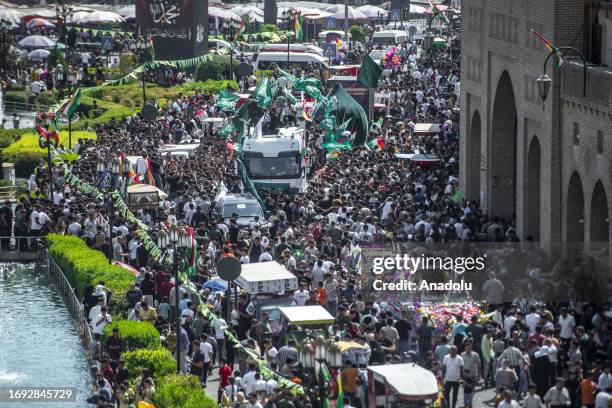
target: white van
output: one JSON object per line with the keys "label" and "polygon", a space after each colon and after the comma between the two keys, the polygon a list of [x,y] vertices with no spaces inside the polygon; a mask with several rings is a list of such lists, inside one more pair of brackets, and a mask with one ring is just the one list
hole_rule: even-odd
{"label": "white van", "polygon": [[[324,52],[321,48],[315,45],[311,44],[289,44],[289,52],[303,53],[305,52],[317,54],[323,56]],[[287,44],[264,44],[259,48],[259,52],[287,52]]]}
{"label": "white van", "polygon": [[314,64],[320,67],[328,68],[328,58],[322,56],[317,54],[305,52],[289,52],[289,58],[287,52],[260,52],[257,56],[253,64],[254,70],[272,69],[274,65],[283,67],[287,65],[287,60],[289,59],[289,65],[292,66],[298,65],[302,66],[306,66],[309,64]]}
{"label": "white van", "polygon": [[401,30],[387,30],[383,31],[374,32],[372,40],[374,46],[379,45],[397,45],[401,44],[406,41],[409,41],[409,36],[405,31]]}

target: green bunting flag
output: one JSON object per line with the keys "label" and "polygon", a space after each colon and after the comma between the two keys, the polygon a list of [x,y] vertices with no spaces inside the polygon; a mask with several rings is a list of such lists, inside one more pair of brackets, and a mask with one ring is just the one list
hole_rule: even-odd
{"label": "green bunting flag", "polygon": [[383,70],[381,66],[372,60],[370,56],[366,54],[363,59],[362,62],[357,79],[357,80],[367,88],[376,88],[381,75]]}

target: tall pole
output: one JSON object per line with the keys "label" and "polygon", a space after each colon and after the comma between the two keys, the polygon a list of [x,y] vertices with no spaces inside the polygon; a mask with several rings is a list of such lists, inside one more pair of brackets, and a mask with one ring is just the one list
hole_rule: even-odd
{"label": "tall pole", "polygon": [[72,149],[72,133],[71,125],[72,119],[72,115],[71,113],[68,117],[68,123],[69,141],[69,149]]}
{"label": "tall pole", "polygon": [[146,92],[145,79],[146,65],[145,63],[142,74],[142,89],[143,107],[144,107],[146,103]]}
{"label": "tall pole", "polygon": [[344,41],[348,43],[349,42],[348,35],[348,28],[349,30],[348,23],[348,17],[349,5],[348,0],[344,0]]}
{"label": "tall pole", "polygon": [[48,154],[47,157],[49,183],[50,195],[51,200],[53,203],[54,197],[54,191],[53,182],[52,169],[51,148],[51,143],[50,139],[46,139],[47,151]]}
{"label": "tall pole", "polygon": [[[289,72],[290,58],[290,39],[291,37],[289,32],[287,34],[287,69]],[[291,16],[292,15],[288,14],[288,31],[292,31],[291,30]]]}
{"label": "tall pole", "polygon": [[112,236],[112,232],[114,221],[114,205],[112,197],[112,195],[109,195],[109,201],[110,199],[109,208],[109,236],[110,240],[109,247],[109,252],[108,256],[109,260],[109,264],[112,264],[113,253]]}
{"label": "tall pole", "polygon": [[180,331],[181,327],[180,325],[181,319],[179,307],[179,276],[178,257],[176,243],[174,243],[174,249],[173,253],[174,263],[175,294],[175,305],[176,311],[175,315],[176,333],[176,359],[177,373],[181,373],[180,350]]}

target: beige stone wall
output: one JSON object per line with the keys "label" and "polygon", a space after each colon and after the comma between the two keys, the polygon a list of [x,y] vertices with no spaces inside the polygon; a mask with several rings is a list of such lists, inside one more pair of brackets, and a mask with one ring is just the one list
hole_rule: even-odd
{"label": "beige stone wall", "polygon": [[[544,61],[548,52],[531,31],[536,30],[560,46],[571,46],[581,49],[581,35],[583,2],[574,0],[464,0],[462,28],[461,163],[461,182],[467,197],[482,200],[486,213],[508,216],[515,212],[518,231],[523,238],[530,233],[543,242],[564,242],[567,235],[567,191],[571,174],[577,170],[584,186],[585,212],[585,240],[589,238],[591,197],[596,182],[600,179],[606,194],[608,208],[612,208],[612,184],[611,116],[608,112],[612,81],[612,76],[605,68],[590,69],[586,100],[582,95],[582,74],[577,64],[567,62],[561,70],[554,69],[552,59],[546,72],[553,80],[553,86],[544,107],[539,97],[536,80],[542,74]],[[503,106],[494,107],[501,77],[510,78],[516,106],[516,139],[508,138],[508,129],[515,126]],[[573,122],[580,123],[581,141],[579,147],[573,144]],[[507,169],[507,151],[516,150],[516,169]],[[480,137],[472,124],[476,111],[480,117]],[[508,202],[509,188],[515,188],[514,205]],[[604,146],[603,153],[597,153],[597,135]],[[514,174],[514,183],[504,181],[509,174]]]}

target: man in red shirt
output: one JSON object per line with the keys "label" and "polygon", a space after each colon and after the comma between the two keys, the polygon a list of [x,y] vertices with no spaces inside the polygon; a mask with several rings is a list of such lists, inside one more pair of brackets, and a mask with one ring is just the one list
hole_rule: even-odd
{"label": "man in red shirt", "polygon": [[218,395],[218,402],[220,405],[223,392],[225,388],[229,383],[229,379],[232,375],[232,368],[227,364],[227,360],[224,358],[220,358],[219,378],[220,376]]}

